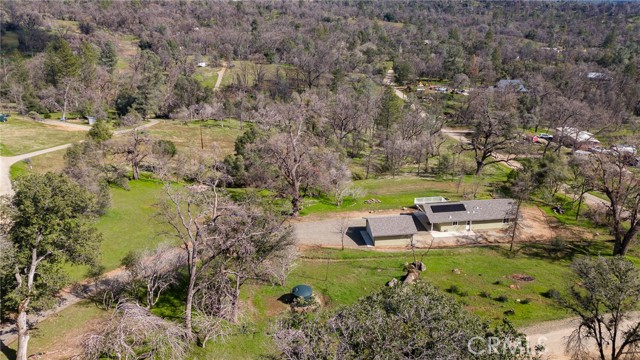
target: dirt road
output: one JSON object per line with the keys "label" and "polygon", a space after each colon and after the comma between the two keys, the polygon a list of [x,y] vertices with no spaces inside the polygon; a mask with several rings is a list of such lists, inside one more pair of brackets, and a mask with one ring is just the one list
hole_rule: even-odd
{"label": "dirt road", "polygon": [[226,64],[228,63],[223,63],[223,67],[221,69],[218,73],[218,76],[216,82],[214,86],[214,91],[217,91],[220,87],[223,77],[228,65]]}

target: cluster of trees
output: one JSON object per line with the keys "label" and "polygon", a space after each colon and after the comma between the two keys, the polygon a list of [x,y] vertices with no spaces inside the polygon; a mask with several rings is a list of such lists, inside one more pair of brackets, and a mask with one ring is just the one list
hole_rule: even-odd
{"label": "cluster of trees", "polygon": [[98,258],[101,235],[92,224],[97,208],[95,197],[63,175],[48,173],[44,175],[34,175],[23,178],[15,184],[15,194],[8,204],[3,203],[2,212],[7,216],[3,220],[8,228],[1,234],[2,254],[0,269],[3,310],[15,311],[18,340],[17,359],[24,360],[28,355],[27,349],[32,324],[28,321],[28,315],[54,306],[58,300],[57,295],[65,284],[66,274],[62,267],[63,264],[89,264],[96,268]]}
{"label": "cluster of trees", "polygon": [[[578,98],[594,108],[603,107],[617,113],[640,113],[638,25],[633,19],[639,11],[628,3],[514,4],[490,3],[468,4],[393,2],[351,4],[347,3],[262,4],[150,3],[127,2],[85,4],[67,3],[36,3],[20,4],[10,1],[2,7],[2,32],[17,35],[18,43],[13,53],[3,54],[0,96],[20,105],[21,111],[78,111],[84,115],[95,114],[105,115],[107,110],[116,107],[120,117],[133,109],[143,117],[153,114],[166,116],[211,102],[212,93],[193,78],[195,59],[209,59],[212,64],[235,60],[248,60],[255,64],[244,68],[224,97],[225,108],[230,113],[255,102],[255,90],[268,88],[273,98],[287,98],[294,92],[326,85],[335,88],[353,74],[380,75],[385,69],[383,62],[392,59],[400,83],[413,81],[422,77],[455,80],[456,85],[475,84],[492,85],[501,78],[522,78],[531,83],[548,82],[570,101]],[[116,49],[124,35],[137,38],[137,54],[126,64]],[[78,21],[79,31],[54,25],[50,18]],[[268,74],[263,64],[287,64],[274,74]],[[601,73],[599,80],[587,80],[590,72]],[[538,96],[554,99],[548,90]]]}
{"label": "cluster of trees", "polygon": [[[127,357],[143,352],[149,355],[180,359],[193,341],[204,345],[209,340],[223,335],[240,320],[240,289],[246,282],[263,282],[283,284],[296,254],[291,230],[281,218],[251,202],[236,203],[219,192],[216,169],[201,170],[199,180],[190,186],[166,183],[166,197],[158,205],[160,215],[173,231],[173,235],[183,243],[181,247],[162,245],[155,249],[130,254],[123,261],[126,270],[118,277],[98,280],[95,298],[107,308],[113,308],[113,320],[97,333],[88,336],[84,346],[86,358],[97,359],[107,356]],[[56,306],[58,293],[67,282],[62,264],[89,264],[92,269],[98,269],[100,235],[93,225],[93,219],[101,210],[98,198],[63,174],[48,173],[21,178],[16,184],[16,192],[10,202],[3,205],[3,231],[0,238],[0,274],[3,311],[15,312],[18,337],[17,359],[26,359],[31,326],[28,315]],[[184,324],[178,325],[159,318],[149,312],[166,290],[170,288],[177,293],[185,294]]]}

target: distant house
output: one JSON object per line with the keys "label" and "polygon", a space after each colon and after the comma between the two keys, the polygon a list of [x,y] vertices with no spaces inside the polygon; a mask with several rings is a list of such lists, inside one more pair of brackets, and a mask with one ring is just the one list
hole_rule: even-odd
{"label": "distant house", "polygon": [[366,233],[372,241],[372,245],[377,246],[406,246],[410,244],[413,236],[420,230],[425,231],[417,217],[411,214],[406,215],[388,216],[366,218]]}
{"label": "distant house", "polygon": [[610,80],[610,79],[606,74],[599,72],[588,72],[586,76],[589,80],[600,81]]}
{"label": "distant house", "polygon": [[524,81],[520,79],[512,79],[514,80],[502,79],[504,80],[500,80],[497,84],[497,88],[502,90],[509,89],[513,89],[518,92],[523,93],[529,92],[528,91],[524,85]]}
{"label": "distant house", "polygon": [[198,65],[196,66],[201,67],[207,67],[208,64],[205,62],[200,62],[196,64]]}
{"label": "distant house", "polygon": [[556,129],[556,136],[563,145],[571,147],[575,150],[586,150],[590,148],[600,146],[600,141],[591,133],[586,131],[582,131],[576,128],[570,127],[561,127]]}
{"label": "distant house", "polygon": [[473,200],[456,202],[436,203],[419,205],[420,210],[426,215],[425,225],[429,231],[452,232],[457,232],[479,230],[502,229],[507,228],[514,218],[513,210],[515,201],[511,199],[493,199],[489,200]]}

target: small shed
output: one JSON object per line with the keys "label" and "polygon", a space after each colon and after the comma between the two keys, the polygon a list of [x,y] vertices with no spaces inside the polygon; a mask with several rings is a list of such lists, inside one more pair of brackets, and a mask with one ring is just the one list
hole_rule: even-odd
{"label": "small shed", "polygon": [[89,125],[94,125],[96,122],[96,118],[91,116],[86,116],[87,121],[88,119]]}
{"label": "small shed", "polygon": [[296,286],[292,289],[292,294],[297,298],[301,298],[307,301],[311,300],[312,296],[312,288],[308,285],[301,284]]}

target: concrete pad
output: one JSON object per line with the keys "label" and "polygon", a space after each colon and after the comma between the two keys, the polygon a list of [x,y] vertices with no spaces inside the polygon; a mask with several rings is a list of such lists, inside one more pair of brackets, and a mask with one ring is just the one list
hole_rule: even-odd
{"label": "concrete pad", "polygon": [[458,237],[474,237],[477,235],[472,231],[451,232],[449,232],[430,231],[431,235],[435,238],[439,238]]}

